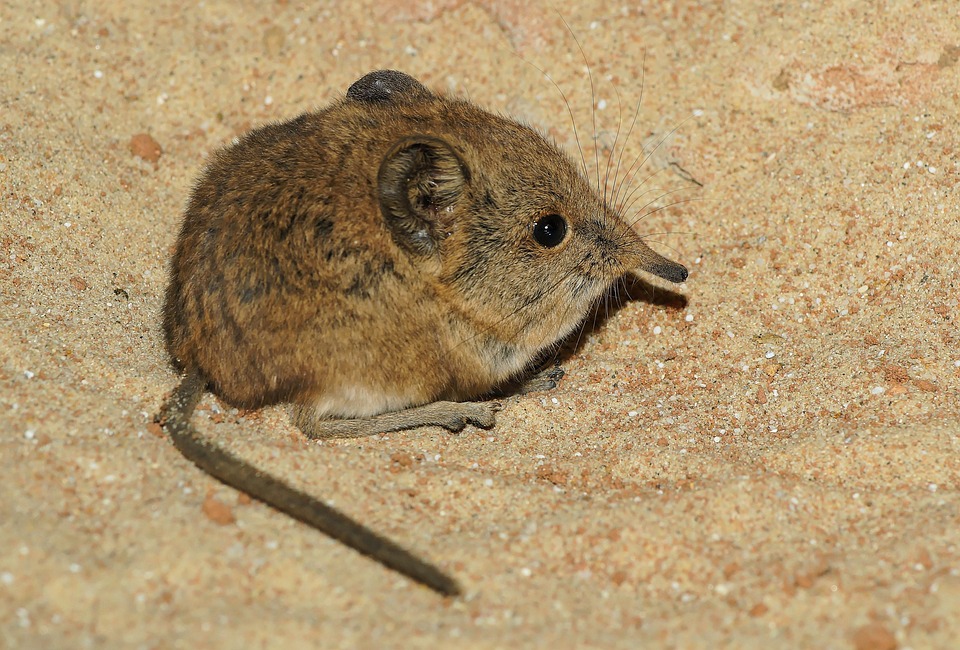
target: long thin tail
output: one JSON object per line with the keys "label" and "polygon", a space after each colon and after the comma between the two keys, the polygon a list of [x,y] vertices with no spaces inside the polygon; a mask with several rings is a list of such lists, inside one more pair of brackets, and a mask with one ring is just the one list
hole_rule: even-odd
{"label": "long thin tail", "polygon": [[370,530],[315,498],[255,468],[246,462],[198,435],[189,420],[206,387],[206,381],[198,372],[190,370],[161,410],[167,432],[176,447],[185,457],[211,476],[320,531],[389,568],[410,578],[445,596],[458,596],[462,589],[455,580],[436,567],[420,559],[396,544]]}

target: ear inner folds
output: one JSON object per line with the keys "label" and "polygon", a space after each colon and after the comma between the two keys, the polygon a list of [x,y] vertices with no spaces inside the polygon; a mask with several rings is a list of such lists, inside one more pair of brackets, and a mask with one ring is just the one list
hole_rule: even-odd
{"label": "ear inner folds", "polygon": [[465,184],[469,179],[469,170],[449,145],[441,139],[429,136],[411,136],[396,143],[381,164],[378,175],[378,191],[381,210],[392,236],[399,246],[417,255],[427,255],[436,252],[441,230],[438,223],[442,212],[454,205],[462,195]]}

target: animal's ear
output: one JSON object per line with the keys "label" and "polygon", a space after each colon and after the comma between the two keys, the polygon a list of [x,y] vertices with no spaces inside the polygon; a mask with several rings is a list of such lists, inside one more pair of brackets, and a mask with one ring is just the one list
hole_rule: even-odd
{"label": "animal's ear", "polygon": [[425,255],[434,253],[447,233],[449,222],[445,217],[461,197],[470,178],[469,170],[452,148],[443,140],[427,136],[413,136],[400,141],[392,147],[380,166],[378,177],[378,191],[381,210],[392,235],[397,244],[414,254]]}
{"label": "animal's ear", "polygon": [[348,99],[373,104],[387,104],[399,101],[408,101],[418,99],[425,99],[433,96],[429,90],[413,77],[402,72],[394,70],[378,70],[366,74],[351,85],[348,90],[346,95]]}

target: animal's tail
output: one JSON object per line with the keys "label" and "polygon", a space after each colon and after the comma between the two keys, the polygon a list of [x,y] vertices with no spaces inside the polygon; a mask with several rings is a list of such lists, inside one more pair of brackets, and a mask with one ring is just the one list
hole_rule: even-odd
{"label": "animal's tail", "polygon": [[206,381],[198,371],[189,371],[161,410],[161,418],[173,443],[182,454],[205,472],[229,486],[241,491],[366,555],[385,566],[414,580],[445,596],[457,596],[462,592],[459,583],[436,567],[420,559],[398,545],[366,528],[328,505],[274,477],[260,471],[241,459],[200,436],[190,423],[190,418],[206,387]]}

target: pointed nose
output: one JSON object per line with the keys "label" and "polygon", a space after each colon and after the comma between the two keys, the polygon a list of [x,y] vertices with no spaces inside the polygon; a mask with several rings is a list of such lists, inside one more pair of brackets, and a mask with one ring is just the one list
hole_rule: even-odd
{"label": "pointed nose", "polygon": [[640,256],[641,260],[639,269],[674,283],[682,283],[688,278],[688,272],[686,267],[665,257],[654,251],[645,244],[643,244],[643,249]]}

